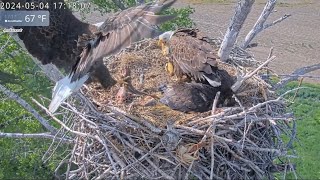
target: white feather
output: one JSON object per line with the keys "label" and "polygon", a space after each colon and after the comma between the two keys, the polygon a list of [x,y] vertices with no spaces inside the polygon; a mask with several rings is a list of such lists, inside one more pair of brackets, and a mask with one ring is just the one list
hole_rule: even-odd
{"label": "white feather", "polygon": [[71,77],[73,76],[67,76],[57,82],[53,90],[52,100],[49,106],[49,111],[53,113],[57,110],[62,103],[73,93],[79,90],[88,78],[90,76],[86,75],[76,81],[72,82],[71,81]]}
{"label": "white feather", "polygon": [[218,87],[221,86],[221,82],[216,81],[212,80],[206,76],[204,75],[202,76],[208,81],[210,85],[214,87]]}
{"label": "white feather", "polygon": [[101,22],[93,24],[95,26],[99,28],[104,22]]}

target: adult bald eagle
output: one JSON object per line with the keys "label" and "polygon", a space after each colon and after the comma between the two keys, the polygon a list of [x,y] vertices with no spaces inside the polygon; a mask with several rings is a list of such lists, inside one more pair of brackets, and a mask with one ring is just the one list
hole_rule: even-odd
{"label": "adult bald eagle", "polygon": [[231,105],[230,101],[233,94],[231,87],[234,83],[234,77],[230,76],[226,70],[220,69],[218,67],[218,57],[214,51],[214,47],[210,44],[209,39],[196,29],[180,29],[176,31],[169,31],[159,36],[159,44],[162,49],[162,53],[168,57],[168,61],[166,65],[166,69],[171,76],[174,75],[181,79],[184,75],[196,82],[187,83],[185,82],[179,82],[175,84],[168,85],[168,88],[164,91],[164,95],[160,101],[164,104],[175,110],[186,112],[204,112],[210,110],[215,96],[218,91],[221,91],[220,104]]}
{"label": "adult bald eagle", "polygon": [[221,104],[225,106],[231,106],[234,102],[232,98],[233,93],[231,87],[234,82],[234,77],[230,76],[228,72],[224,70],[219,70],[220,75],[222,84],[221,86],[215,87],[209,84],[192,82],[188,83],[189,82],[180,82],[173,84],[169,84],[160,90],[164,92],[160,102],[166,105],[172,109],[183,112],[205,112],[211,110],[213,102],[217,92],[219,91],[221,92],[218,104]]}
{"label": "adult bald eagle", "polygon": [[200,83],[196,83],[192,82],[190,83],[182,82],[178,82],[178,83],[165,86],[163,97],[159,101],[172,109],[183,112],[205,112],[211,109],[215,96],[219,89],[206,84]]}
{"label": "adult bald eagle", "polygon": [[193,79],[198,82],[206,82],[215,87],[221,86],[221,76],[220,72],[217,67],[217,60],[218,56],[213,52],[213,48],[202,34],[196,29],[180,29],[176,31],[169,31],[159,36],[159,44],[162,49],[162,53],[169,56],[169,61],[166,65],[166,69],[170,75],[175,75],[180,79],[184,74],[188,77]]}
{"label": "adult bald eagle", "polygon": [[105,56],[109,56],[117,53],[132,43],[142,39],[155,37],[161,34],[156,26],[157,25],[173,18],[175,16],[161,15],[155,15],[159,12],[173,4],[176,0],[162,0],[156,3],[151,3],[131,8],[118,13],[113,17],[109,18],[98,28],[78,20],[69,9],[59,9],[54,7],[52,3],[65,2],[61,0],[1,0],[4,2],[36,2],[49,3],[50,23],[49,27],[23,27],[23,32],[19,34],[19,38],[22,39],[28,51],[37,58],[44,64],[51,63],[66,69],[71,69],[69,75],[57,82],[53,90],[53,97],[49,107],[50,112],[55,112],[62,102],[74,92],[80,89],[83,84],[89,77],[90,72],[100,80],[101,84],[105,87],[109,87],[115,84],[108,70],[103,64],[102,60]]}

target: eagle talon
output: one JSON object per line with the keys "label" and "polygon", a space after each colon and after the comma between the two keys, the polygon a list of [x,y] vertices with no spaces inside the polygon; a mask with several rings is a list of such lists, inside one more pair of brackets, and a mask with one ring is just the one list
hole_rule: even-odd
{"label": "eagle talon", "polygon": [[128,80],[129,81],[131,77],[129,76],[123,78],[122,77],[116,80],[119,85],[123,86],[124,85],[128,85],[129,84]]}
{"label": "eagle talon", "polygon": [[130,73],[131,73],[129,68],[130,67],[127,66],[123,67],[120,71],[120,76],[117,80],[117,83],[121,85],[125,85],[127,86],[130,82],[131,78]]}

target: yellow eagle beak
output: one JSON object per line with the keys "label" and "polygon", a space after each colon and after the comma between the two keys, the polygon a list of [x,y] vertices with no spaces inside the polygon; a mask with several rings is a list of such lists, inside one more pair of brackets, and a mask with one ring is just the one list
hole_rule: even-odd
{"label": "yellow eagle beak", "polygon": [[162,54],[165,56],[169,54],[169,47],[168,47],[166,42],[161,39],[159,39],[158,42],[158,46],[162,47],[161,48]]}
{"label": "yellow eagle beak", "polygon": [[163,44],[163,40],[161,39],[159,39],[157,45],[161,47],[162,49]]}

